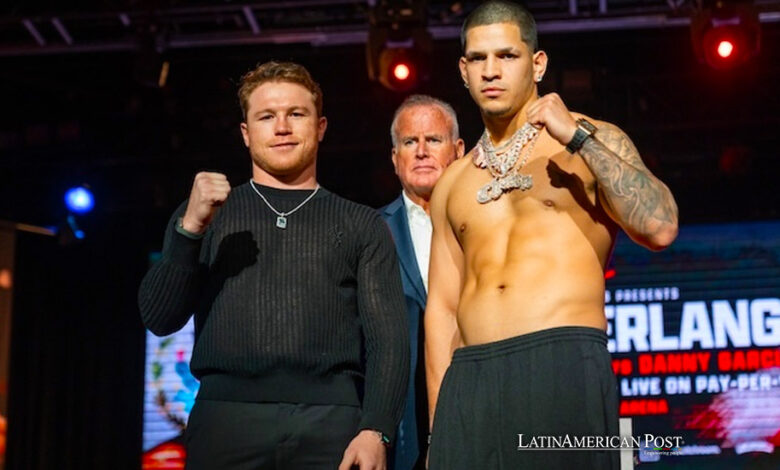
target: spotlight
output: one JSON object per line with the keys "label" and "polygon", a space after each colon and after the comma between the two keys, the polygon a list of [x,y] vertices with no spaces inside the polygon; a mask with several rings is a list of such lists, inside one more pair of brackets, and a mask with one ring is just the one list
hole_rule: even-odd
{"label": "spotlight", "polygon": [[398,81],[403,81],[409,78],[411,74],[411,69],[407,64],[403,63],[397,63],[393,68],[393,75]]}
{"label": "spotlight", "polygon": [[731,41],[723,40],[718,44],[717,49],[718,55],[723,58],[727,58],[731,55],[734,50],[734,45]]}
{"label": "spotlight", "polygon": [[86,213],[92,210],[94,206],[94,197],[87,187],[83,186],[75,187],[68,190],[65,195],[65,199],[66,207],[72,212],[80,214]]}
{"label": "spotlight", "polygon": [[416,86],[418,82],[418,76],[415,52],[405,48],[389,48],[382,51],[379,58],[379,69],[380,73],[378,77],[379,82],[389,89],[397,91],[405,91]]}
{"label": "spotlight", "polygon": [[729,3],[720,0],[711,8],[706,8],[697,12],[691,20],[691,38],[694,49],[701,62],[705,62],[713,68],[722,69],[728,68],[743,63],[759,53],[761,30],[757,11],[751,3]]}
{"label": "spotlight", "polygon": [[411,0],[382,0],[377,3],[370,15],[369,37],[366,47],[367,66],[369,78],[379,82],[387,88],[396,91],[405,91],[415,87],[420,81],[427,78],[427,64],[432,45],[432,39],[426,28],[426,13],[423,1]]}

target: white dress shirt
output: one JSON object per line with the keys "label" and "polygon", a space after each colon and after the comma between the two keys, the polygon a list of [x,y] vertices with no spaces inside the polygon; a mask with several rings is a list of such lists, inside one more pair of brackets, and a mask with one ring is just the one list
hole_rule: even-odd
{"label": "white dress shirt", "polygon": [[415,203],[403,192],[403,198],[411,237],[418,266],[426,293],[428,290],[428,275],[430,255],[430,250],[432,234],[432,223],[430,217],[421,206]]}

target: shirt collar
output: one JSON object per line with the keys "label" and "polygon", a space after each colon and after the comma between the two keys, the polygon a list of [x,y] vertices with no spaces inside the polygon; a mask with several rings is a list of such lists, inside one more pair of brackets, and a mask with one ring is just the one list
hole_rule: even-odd
{"label": "shirt collar", "polygon": [[402,194],[407,215],[408,218],[423,216],[427,218],[429,216],[422,207],[411,200],[408,196],[404,190]]}

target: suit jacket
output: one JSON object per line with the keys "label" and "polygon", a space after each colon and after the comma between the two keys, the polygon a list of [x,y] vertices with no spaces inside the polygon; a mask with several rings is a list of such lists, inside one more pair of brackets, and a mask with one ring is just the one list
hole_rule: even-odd
{"label": "suit jacket", "polygon": [[425,385],[425,374],[422,351],[424,342],[423,335],[423,317],[427,296],[417,262],[411,237],[403,196],[399,197],[379,211],[390,228],[398,256],[409,321],[411,354],[410,359],[411,370],[405,409],[398,429],[395,447],[388,457],[389,470],[412,470],[417,464],[420,469],[424,464],[428,427],[427,391]]}

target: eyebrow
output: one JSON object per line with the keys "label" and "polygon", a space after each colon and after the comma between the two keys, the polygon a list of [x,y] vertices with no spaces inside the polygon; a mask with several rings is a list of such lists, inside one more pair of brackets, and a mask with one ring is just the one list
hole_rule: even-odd
{"label": "eyebrow", "polygon": [[[520,54],[520,50],[517,48],[512,46],[504,48],[498,49],[491,51],[495,54],[504,54],[509,53],[516,54]],[[471,51],[467,51],[465,55],[466,58],[470,58],[476,56],[482,55],[486,55],[490,53],[482,50],[473,50]]]}
{"label": "eyebrow", "polygon": [[[282,109],[287,112],[296,111],[302,111],[308,114],[312,113],[309,109],[304,106],[294,105],[289,107]],[[261,114],[268,113],[273,113],[277,111],[272,108],[265,108],[259,110],[252,114],[253,116],[257,116]]]}
{"label": "eyebrow", "polygon": [[[434,134],[424,134],[424,138],[428,139],[429,138],[437,138],[444,139],[446,135],[444,134],[432,133]],[[401,136],[401,140],[403,141],[408,140],[419,140],[417,135],[409,135],[407,136]]]}

